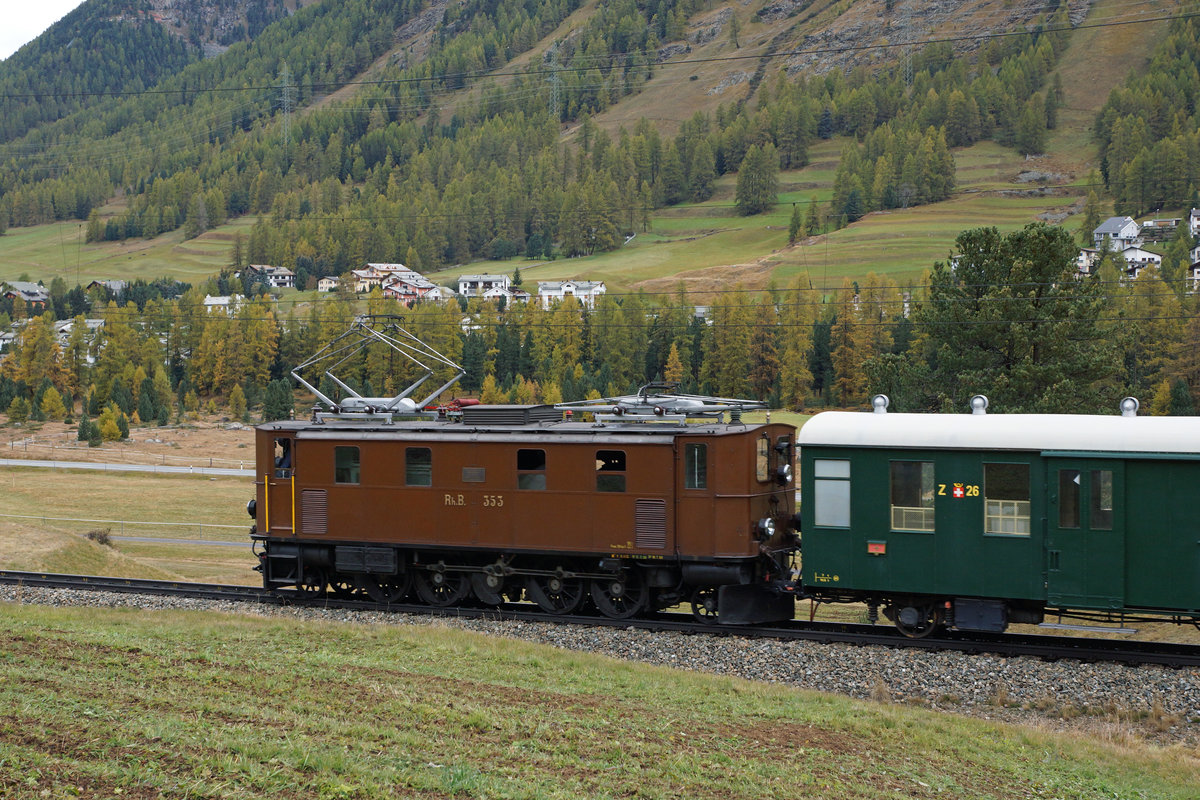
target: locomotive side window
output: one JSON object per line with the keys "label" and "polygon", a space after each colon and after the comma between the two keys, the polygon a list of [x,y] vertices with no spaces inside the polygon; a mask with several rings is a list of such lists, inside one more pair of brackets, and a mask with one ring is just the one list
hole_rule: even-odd
{"label": "locomotive side window", "polygon": [[541,449],[518,449],[517,455],[518,489],[546,490],[546,462],[545,451]]}
{"label": "locomotive side window", "polygon": [[291,474],[293,456],[292,455],[292,440],[288,438],[279,438],[275,439],[274,454],[275,478],[289,478]]}
{"label": "locomotive side window", "polygon": [[813,466],[814,474],[814,521],[817,526],[850,528],[850,462],[846,460],[830,460],[816,459]]}
{"label": "locomotive side window", "polygon": [[626,455],[624,451],[612,450],[598,450],[596,454],[596,490],[600,492],[626,492]]}
{"label": "locomotive side window", "polygon": [[1071,469],[1061,469],[1059,473],[1059,518],[1058,527],[1062,529],[1076,529],[1080,528],[1081,504],[1081,471]]}
{"label": "locomotive side window", "polygon": [[1109,470],[1091,470],[1090,530],[1113,530],[1113,472]]}
{"label": "locomotive side window", "polygon": [[756,454],[756,479],[760,482],[767,482],[770,478],[770,441],[766,438],[761,438],[757,440]]}
{"label": "locomotive side window", "polygon": [[891,530],[902,531],[933,532],[935,528],[934,513],[934,466],[933,462],[895,461],[890,464],[891,502]]}
{"label": "locomotive side window", "polygon": [[707,489],[707,444],[686,444],[684,451],[685,489]]}
{"label": "locomotive side window", "polygon": [[1030,536],[1030,472],[1028,464],[984,464],[985,533],[1026,536]]}
{"label": "locomotive side window", "polygon": [[430,448],[416,447],[408,447],[406,451],[406,486],[432,486],[432,457]]}
{"label": "locomotive side window", "polygon": [[360,455],[358,446],[336,446],[335,451],[335,483],[344,484],[360,484]]}

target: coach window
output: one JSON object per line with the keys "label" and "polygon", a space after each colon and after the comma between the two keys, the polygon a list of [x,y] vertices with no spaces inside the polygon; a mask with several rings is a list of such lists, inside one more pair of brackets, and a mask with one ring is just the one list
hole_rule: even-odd
{"label": "coach window", "polygon": [[1089,508],[1090,512],[1089,526],[1091,531],[1108,530],[1113,530],[1113,472],[1109,470],[1091,470],[1091,491]]}
{"label": "coach window", "polygon": [[686,444],[684,451],[685,489],[707,489],[707,444]]}
{"label": "coach window", "polygon": [[817,526],[850,528],[850,460],[830,460],[816,459],[813,466],[814,478],[814,521]]}
{"label": "coach window", "polygon": [[898,531],[934,532],[934,466],[933,462],[895,461],[890,464],[891,529]]}
{"label": "coach window", "polygon": [[541,449],[518,449],[517,454],[518,488],[532,490],[546,490],[546,462],[545,451]]}
{"label": "coach window", "polygon": [[595,464],[596,468],[596,490],[600,492],[626,492],[626,455],[624,451],[610,450],[598,450],[596,454]]}
{"label": "coach window", "polygon": [[1031,531],[1030,522],[1030,470],[1028,464],[984,464],[985,534],[995,534],[1029,536]]}
{"label": "coach window", "polygon": [[360,459],[359,448],[355,446],[335,446],[335,482],[341,484],[360,484]]}
{"label": "coach window", "polygon": [[764,437],[757,440],[756,455],[756,479],[760,482],[767,482],[770,478],[770,466],[769,462],[770,448],[770,440]]}
{"label": "coach window", "polygon": [[1059,517],[1058,528],[1063,529],[1076,529],[1080,528],[1081,504],[1081,471],[1071,469],[1060,469],[1059,474]]}
{"label": "coach window", "polygon": [[416,447],[408,447],[406,451],[406,486],[432,486],[432,457],[430,448]]}

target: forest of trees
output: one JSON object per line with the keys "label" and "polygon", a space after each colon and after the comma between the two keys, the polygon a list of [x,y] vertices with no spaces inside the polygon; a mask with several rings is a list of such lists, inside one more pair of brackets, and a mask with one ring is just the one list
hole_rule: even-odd
{"label": "forest of trees", "polygon": [[[814,221],[817,228],[851,221],[872,210],[944,200],[954,188],[951,148],[989,137],[1031,153],[1052,123],[1059,97],[1046,78],[1065,42],[1063,8],[1022,35],[990,40],[973,65],[939,42],[914,55],[912,85],[899,74],[861,69],[813,78],[782,73],[758,86],[752,102],[727,103],[712,114],[697,113],[669,137],[645,120],[611,135],[590,119],[625,96],[637,93],[655,72],[659,47],[683,37],[688,17],[702,8],[698,0],[604,3],[576,34],[553,45],[540,59],[541,68],[494,86],[478,79],[536,45],[578,6],[578,0],[477,0],[447,8],[429,52],[421,59],[393,55],[352,98],[292,116],[285,141],[279,81],[290,73],[299,110],[353,78],[392,46],[392,32],[426,9],[419,0],[348,0],[306,8],[266,28],[255,40],[164,77],[155,93],[108,98],[13,141],[20,150],[37,145],[38,153],[0,164],[0,218],[14,227],[69,218],[87,219],[88,241],[148,237],[180,228],[190,237],[238,215],[260,216],[244,253],[250,260],[301,269],[309,281],[367,261],[400,261],[422,270],[516,251],[569,256],[612,250],[644,225],[656,207],[710,198],[718,176],[739,172],[738,213],[758,213],[773,206],[774,171],[804,166],[813,140],[839,135],[855,136],[839,167],[833,201]],[[478,90],[442,125],[427,110],[468,85]],[[105,219],[92,211],[117,190],[124,190],[129,209]],[[562,146],[563,123],[579,124],[572,146]],[[751,175],[740,175],[748,155]]]}
{"label": "forest of trees", "polygon": [[[375,292],[366,300],[367,313],[400,315],[405,328],[465,368],[467,374],[455,391],[479,396],[486,402],[557,402],[629,393],[648,381],[675,381],[682,391],[765,399],[777,408],[862,407],[873,392],[888,393],[896,411],[961,411],[972,394],[987,394],[995,412],[1111,412],[1122,395],[1140,396],[1151,413],[1192,413],[1200,382],[1200,351],[1186,343],[1200,340],[1196,295],[1178,293],[1151,267],[1132,282],[1122,281],[1110,258],[1091,276],[1075,269],[1076,247],[1065,230],[1038,222],[1006,235],[988,227],[962,233],[953,261],[936,264],[919,285],[900,286],[874,274],[827,296],[805,284],[762,292],[733,287],[710,298],[707,320],[694,313],[697,299],[681,289],[668,295],[606,294],[589,313],[572,297],[548,310],[537,304],[426,303],[407,309]],[[293,407],[289,370],[345,330],[361,309],[352,295],[334,293],[301,315],[265,295],[249,300],[231,314],[210,313],[203,307],[204,288],[191,288],[173,300],[147,288],[136,300],[100,302],[91,314],[106,321],[91,341],[80,314],[65,346],[54,336],[54,311],[28,318],[0,366],[0,407],[43,418],[85,410],[95,416],[114,403],[113,422],[165,422],[205,406],[248,418],[252,408],[283,416]],[[363,352],[339,365],[338,376],[366,395],[393,395],[417,377],[414,366],[382,349]],[[340,395],[325,379],[326,394]]]}

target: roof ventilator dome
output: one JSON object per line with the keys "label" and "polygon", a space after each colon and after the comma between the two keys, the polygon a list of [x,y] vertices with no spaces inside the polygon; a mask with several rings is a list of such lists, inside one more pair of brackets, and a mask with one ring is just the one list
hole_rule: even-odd
{"label": "roof ventilator dome", "polygon": [[1136,417],[1141,404],[1136,398],[1131,396],[1121,399],[1119,406],[1122,417]]}
{"label": "roof ventilator dome", "polygon": [[969,402],[972,414],[977,415],[985,415],[989,404],[988,398],[984,395],[980,394],[972,397]]}
{"label": "roof ventilator dome", "polygon": [[879,414],[886,414],[890,403],[888,396],[884,394],[876,394],[871,399],[871,403],[874,413]]}

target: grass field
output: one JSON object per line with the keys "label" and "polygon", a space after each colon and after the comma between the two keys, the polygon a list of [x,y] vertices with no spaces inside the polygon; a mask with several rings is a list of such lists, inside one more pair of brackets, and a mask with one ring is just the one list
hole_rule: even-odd
{"label": "grass field", "polygon": [[[6,501],[0,515],[0,567],[5,569],[244,584],[259,584],[262,578],[252,569],[256,562],[250,551],[245,503],[255,494],[251,479],[172,476],[137,473],[105,473],[5,467],[0,478]],[[86,537],[89,532],[106,532],[110,544],[101,544]],[[193,543],[198,542],[232,542],[245,547]],[[137,539],[158,539],[179,541],[141,541]]]}
{"label": "grass field", "polygon": [[1180,747],[1156,748],[1129,737],[1101,740],[655,667],[443,628],[319,623],[210,613],[56,608],[0,606],[0,794],[7,798],[77,797],[312,798],[446,797],[529,798],[936,798],[1194,798],[1200,775],[1196,754]]}

